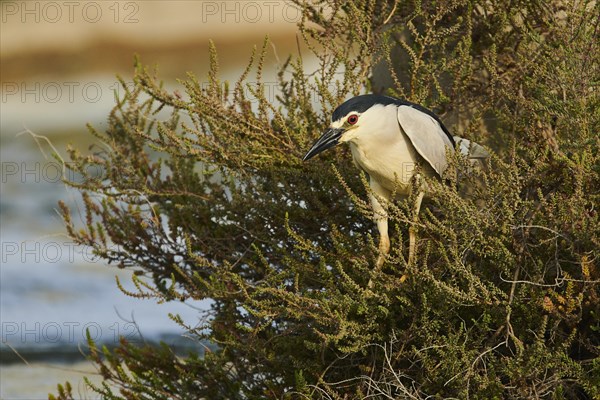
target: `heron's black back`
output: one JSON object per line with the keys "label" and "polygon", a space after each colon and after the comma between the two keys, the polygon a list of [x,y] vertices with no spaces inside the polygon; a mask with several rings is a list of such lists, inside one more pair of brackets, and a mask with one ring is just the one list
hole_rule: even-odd
{"label": "heron's black back", "polygon": [[332,121],[336,121],[353,111],[360,113],[364,112],[376,104],[380,104],[386,106],[390,104],[394,104],[398,106],[410,106],[432,117],[438,122],[441,128],[447,136],[454,147],[456,145],[453,137],[438,116],[431,111],[422,106],[403,99],[394,98],[389,96],[370,94],[360,95],[348,100],[335,109],[332,115]]}

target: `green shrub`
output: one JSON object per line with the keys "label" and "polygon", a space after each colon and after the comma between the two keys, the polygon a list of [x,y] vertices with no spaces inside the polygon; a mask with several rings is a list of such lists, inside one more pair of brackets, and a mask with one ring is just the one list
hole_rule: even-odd
{"label": "green shrub", "polygon": [[[71,167],[86,176],[83,183],[69,182],[81,190],[85,204],[85,227],[75,226],[69,208],[60,204],[68,232],[77,243],[90,246],[109,263],[135,270],[136,297],[167,301],[213,299],[213,308],[202,315],[202,325],[172,317],[196,338],[218,344],[218,351],[178,358],[166,345],[157,349],[123,341],[115,351],[101,350],[90,340],[91,355],[107,384],[93,389],[111,399],[361,398],[542,398],[571,399],[600,397],[599,199],[600,194],[599,5],[594,1],[371,1],[339,2],[331,0],[303,6],[302,37],[320,63],[318,71],[306,71],[301,56],[291,56],[280,69],[278,99],[268,98],[262,73],[269,42],[256,52],[239,81],[230,84],[219,81],[217,50],[213,48],[207,86],[191,75],[183,83],[185,95],[165,91],[154,74],[137,64],[134,89],[123,84],[126,93],[110,115],[106,131],[90,130],[104,146],[88,154],[70,148]],[[300,158],[329,121],[330,112],[349,95],[383,90],[435,109],[453,132],[487,145],[495,154],[484,170],[473,170],[459,157],[450,162],[460,178],[443,183],[431,182],[430,198],[416,223],[410,217],[410,199],[389,205],[393,229],[391,255],[381,271],[373,268],[378,252],[365,183],[346,149],[331,151],[305,165]],[[406,265],[407,233],[411,223],[418,232],[417,265]],[[85,174],[102,169],[102,177]],[[71,397],[63,387],[58,397]]]}

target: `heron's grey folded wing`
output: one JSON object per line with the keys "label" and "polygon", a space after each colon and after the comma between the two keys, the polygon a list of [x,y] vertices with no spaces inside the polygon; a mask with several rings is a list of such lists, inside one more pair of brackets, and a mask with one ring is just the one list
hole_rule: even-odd
{"label": "heron's grey folded wing", "polygon": [[402,129],[406,134],[418,153],[426,160],[441,177],[447,166],[446,148],[454,149],[448,136],[441,127],[439,122],[429,115],[410,106],[402,105],[398,107],[398,121]]}

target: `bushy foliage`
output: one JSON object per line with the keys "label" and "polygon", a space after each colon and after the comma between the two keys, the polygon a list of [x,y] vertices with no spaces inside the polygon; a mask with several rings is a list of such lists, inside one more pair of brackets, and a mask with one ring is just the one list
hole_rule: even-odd
{"label": "bushy foliage", "polygon": [[[94,389],[110,399],[356,398],[592,398],[600,396],[600,271],[598,265],[600,230],[598,202],[600,196],[599,7],[596,1],[481,1],[477,0],[393,2],[369,0],[346,2],[328,0],[303,6],[302,37],[320,63],[317,71],[306,71],[301,56],[291,56],[281,68],[278,99],[267,98],[263,76],[264,58],[270,47],[268,41],[255,53],[239,81],[229,84],[219,79],[217,51],[212,47],[208,86],[191,75],[182,83],[186,94],[165,91],[154,74],[137,65],[134,88],[123,85],[126,93],[110,115],[106,131],[90,130],[103,144],[88,155],[70,148],[71,166],[85,177],[82,183],[69,182],[81,190],[85,206],[82,229],[66,206],[60,205],[70,237],[110,262],[135,271],[136,297],[168,301],[213,299],[213,308],[200,317],[201,325],[172,316],[193,337],[218,344],[218,350],[179,358],[166,345],[158,349],[123,342],[115,351],[101,350],[90,340],[91,354],[107,384]],[[304,165],[301,157],[328,122],[331,110],[349,96],[370,91],[385,91],[434,108],[454,133],[483,143],[496,152],[485,169],[474,169],[458,156],[450,162],[456,177],[443,182],[430,182],[430,197],[417,222],[411,217],[411,198],[388,205],[393,227],[392,252],[381,270],[373,268],[378,255],[364,177],[352,164],[347,149],[334,150]],[[419,233],[416,263],[406,263],[408,226]],[[70,398],[63,387],[58,397]]]}

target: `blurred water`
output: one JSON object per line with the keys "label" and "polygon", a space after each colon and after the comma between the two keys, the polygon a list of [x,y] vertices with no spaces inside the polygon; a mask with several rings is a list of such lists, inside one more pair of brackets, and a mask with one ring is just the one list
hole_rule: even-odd
{"label": "blurred water", "polygon": [[[120,335],[139,341],[138,329],[147,341],[182,334],[183,330],[168,318],[167,313],[180,314],[186,322],[194,324],[201,314],[197,309],[208,309],[209,302],[199,302],[194,304],[170,303],[159,305],[151,300],[139,300],[128,297],[116,287],[115,276],[119,277],[124,286],[131,289],[130,272],[107,266],[84,248],[77,247],[66,237],[62,222],[57,212],[57,200],[63,200],[76,209],[79,196],[77,192],[64,186],[60,181],[61,165],[49,156],[53,150],[43,139],[39,141],[40,147],[29,133],[17,135],[25,127],[38,135],[46,135],[63,156],[66,143],[71,142],[83,148],[91,139],[84,126],[87,121],[101,129],[108,114],[114,103],[114,93],[109,90],[115,81],[102,77],[92,77],[89,81],[98,83],[106,91],[96,102],[74,101],[65,97],[56,103],[40,102],[23,102],[21,98],[6,98],[1,110],[0,155],[2,170],[0,185],[0,230],[1,252],[0,285],[0,320],[2,328],[2,345],[0,349],[3,362],[14,359],[14,349],[25,356],[51,348],[51,358],[60,358],[60,348],[68,355],[84,343],[86,331],[98,341],[109,344],[115,343]],[[2,384],[1,397],[5,398]]]}

